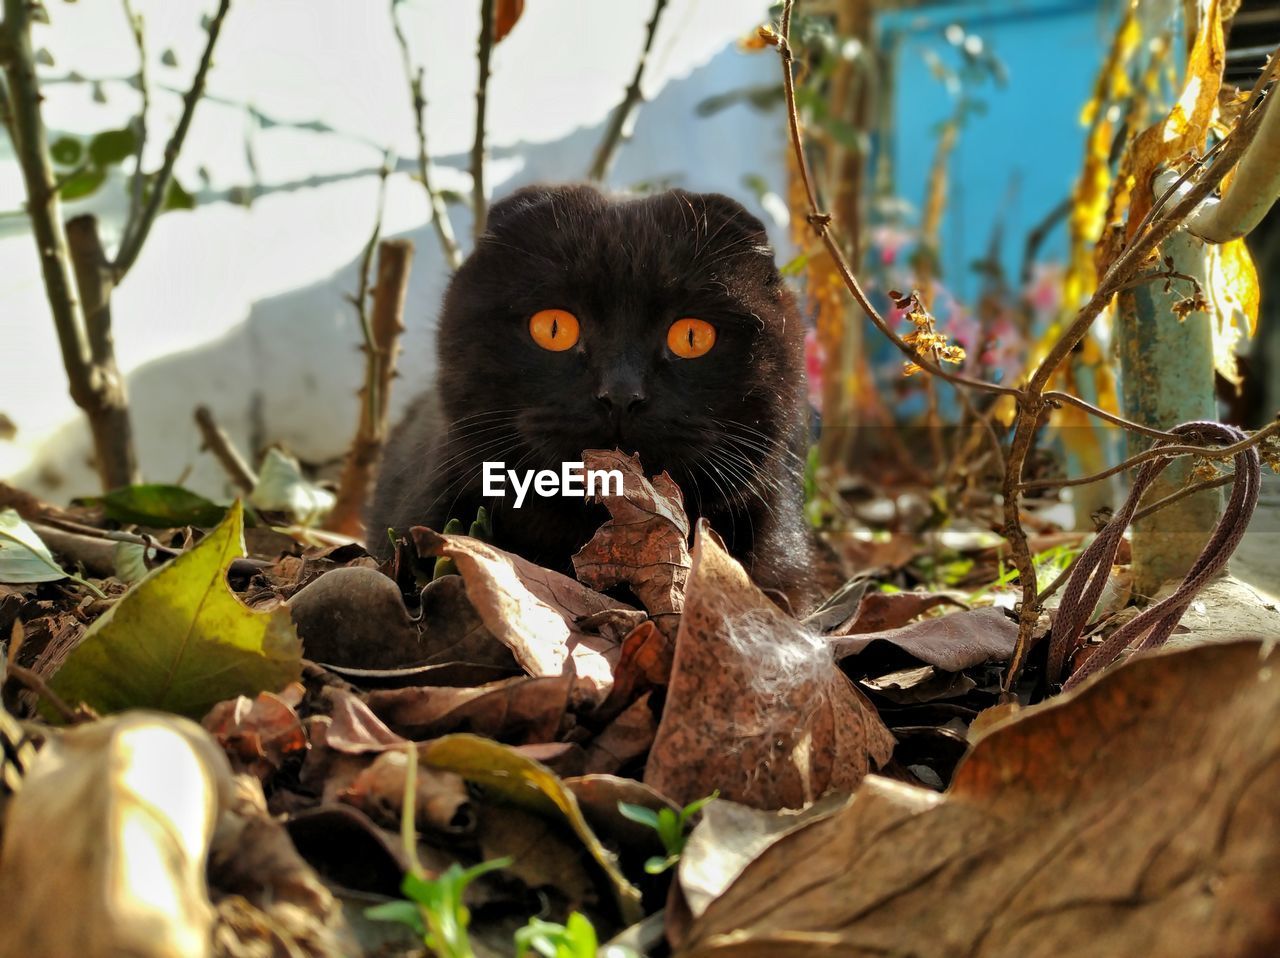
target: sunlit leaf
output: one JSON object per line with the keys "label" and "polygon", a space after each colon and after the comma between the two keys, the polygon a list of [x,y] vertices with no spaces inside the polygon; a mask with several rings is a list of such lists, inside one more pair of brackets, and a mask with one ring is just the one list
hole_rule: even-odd
{"label": "sunlit leaf", "polygon": [[306,480],[297,460],[274,448],[269,450],[260,468],[258,482],[249,497],[250,502],[259,509],[284,512],[302,525],[314,524],[334,506],[335,494]]}
{"label": "sunlit leaf", "polygon": [[1237,239],[1221,245],[1207,244],[1206,249],[1207,279],[1205,293],[1211,308],[1213,323],[1215,368],[1229,382],[1239,384],[1241,379],[1236,360],[1237,346],[1244,337],[1252,336],[1256,329],[1260,299],[1260,291],[1256,267],[1243,239]]}
{"label": "sunlit leaf", "polygon": [[286,605],[260,612],[242,605],[224,578],[233,558],[244,556],[242,508],[238,502],[228,510],[227,518],[194,548],[152,572],[91,625],[50,683],[65,700],[86,703],[103,714],[130,708],[152,708],[196,717],[203,716],[215,703],[240,695],[254,696],[263,691],[276,691],[300,678],[301,648]]}

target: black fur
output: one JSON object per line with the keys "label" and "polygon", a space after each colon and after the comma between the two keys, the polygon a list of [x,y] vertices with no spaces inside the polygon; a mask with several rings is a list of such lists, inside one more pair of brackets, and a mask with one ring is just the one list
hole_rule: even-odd
{"label": "black fur", "polygon": [[[388,551],[386,531],[421,524],[440,529],[451,516],[468,523],[482,503],[490,508],[496,545],[561,570],[606,517],[602,509],[578,500],[529,496],[517,512],[512,498],[486,501],[481,498],[481,461],[502,459],[510,469],[554,469],[592,447],[638,452],[647,474],[666,469],[682,488],[689,514],[706,517],[760,585],[784,592],[796,607],[810,607],[826,583],[814,581],[814,542],[803,515],[803,466],[808,428],[802,321],[778,270],[763,225],[737,202],[723,195],[672,191],[642,198],[611,198],[588,186],[526,187],[493,206],[484,235],[450,283],[438,328],[438,381],[415,401],[388,444],[367,527],[375,553]],[[529,316],[547,307],[567,309],[581,321],[579,345],[562,352],[543,351],[528,334]],[[671,354],[665,340],[670,323],[688,315],[716,326],[717,344],[700,359],[682,359]]]}

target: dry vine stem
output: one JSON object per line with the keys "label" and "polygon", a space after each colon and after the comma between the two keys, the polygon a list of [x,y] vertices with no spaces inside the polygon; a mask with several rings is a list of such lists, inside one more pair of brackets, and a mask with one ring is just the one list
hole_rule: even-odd
{"label": "dry vine stem", "polygon": [[[1144,435],[1169,439],[1176,435],[1138,424],[1064,393],[1045,391],[1055,372],[1087,332],[1118,290],[1134,280],[1156,247],[1207,197],[1242,155],[1259,126],[1261,110],[1255,108],[1241,117],[1233,131],[1186,174],[1186,179],[1202,173],[1191,188],[1167,211],[1149,217],[1105,272],[1094,293],[1021,389],[1002,386],[947,371],[918,353],[888,326],[861,288],[831,230],[832,216],[820,209],[806,158],[795,95],[790,30],[795,0],[784,0],[778,33],[762,28],[761,37],[778,48],[783,68],[784,93],[791,142],[808,205],[807,221],[822,241],[850,293],[871,322],[918,367],[955,385],[1015,398],[1019,410],[1006,462],[1003,488],[1005,529],[1023,593],[1019,614],[1019,638],[1005,678],[1006,692],[1013,687],[1025,660],[1039,612],[1034,564],[1018,512],[1023,470],[1041,417],[1057,403],[1070,403],[1113,424]],[[1196,447],[1191,451],[1204,455],[1206,450]],[[1168,200],[1171,190],[1158,201]]]}

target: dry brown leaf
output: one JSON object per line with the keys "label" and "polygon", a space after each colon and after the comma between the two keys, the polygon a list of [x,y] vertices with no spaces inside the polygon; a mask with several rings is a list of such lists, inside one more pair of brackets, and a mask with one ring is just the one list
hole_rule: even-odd
{"label": "dry brown leaf", "polygon": [[585,767],[587,773],[617,773],[630,762],[643,756],[651,747],[656,736],[657,722],[649,697],[649,693],[645,693],[613,719],[592,741],[587,751]]}
{"label": "dry brown leaf", "polygon": [[618,644],[600,635],[584,632],[579,624],[582,619],[613,609],[631,608],[604,596],[576,581],[467,536],[442,535],[420,526],[411,530],[419,555],[452,557],[466,585],[467,596],[491,633],[511,649],[521,667],[534,677],[553,677],[568,673],[576,676],[571,697],[574,704],[602,702],[612,684],[612,668],[619,652]]}
{"label": "dry brown leaf", "polygon": [[[338,799],[364,812],[376,822],[393,829],[399,827],[404,801],[407,770],[407,758],[403,750],[389,750],[380,755],[356,777]],[[453,833],[469,831],[474,823],[465,782],[457,774],[426,768],[416,770],[414,821],[419,829],[433,830],[438,833]]]}
{"label": "dry brown leaf", "polygon": [[501,42],[515,26],[523,12],[524,6],[524,0],[495,0],[493,11],[493,41],[495,45]]}
{"label": "dry brown leaf", "polygon": [[371,691],[365,699],[373,713],[394,731],[410,739],[421,740],[453,732],[471,732],[513,744],[538,743],[554,740],[567,710],[572,675],[539,678],[522,676],[490,683],[475,688],[419,687]]}
{"label": "dry brown leaf", "polygon": [[210,710],[201,723],[228,755],[234,770],[249,773],[262,781],[280,769],[288,758],[301,754],[309,745],[301,722],[293,707],[282,696],[262,691],[254,700],[243,696],[219,703]]}
{"label": "dry brown leaf", "polygon": [[889,593],[874,591],[866,593],[850,621],[832,630],[838,635],[850,635],[878,632],[903,626],[930,609],[946,603],[964,608],[963,604],[951,596],[939,593],[919,592],[903,592]]}
{"label": "dry brown leaf", "polygon": [[987,661],[997,661],[1009,658],[1016,642],[1017,626],[1000,608],[990,607],[957,612],[892,629],[873,633],[830,637],[830,643],[837,659],[857,654],[875,641],[889,642],[922,661],[950,672],[956,672]]}
{"label": "dry brown leaf", "polygon": [[699,521],[694,547],[692,572],[677,640],[670,686],[656,740],[645,770],[644,782],[682,805],[719,790],[722,797],[759,808],[803,807],[829,790],[854,788],[873,766],[881,766],[892,753],[893,739],[873,709],[835,666],[822,638],[810,634],[751,583],[744,569],[730,556],[705,521]]}
{"label": "dry brown leaf", "polygon": [[600,590],[626,583],[665,634],[675,636],[689,573],[690,558],[688,548],[689,524],[680,489],[665,472],[649,480],[643,473],[640,460],[617,451],[587,450],[583,455],[587,470],[615,470],[623,474],[623,494],[598,497],[612,515],[573,559],[575,574],[583,583]]}
{"label": "dry brown leaf", "polygon": [[270,954],[278,948],[282,954],[322,956],[350,954],[354,943],[343,939],[342,907],[296,849],[282,822],[268,812],[259,780],[247,775],[238,775],[230,805],[221,817],[209,851],[209,880],[220,896],[216,906],[219,924],[214,933],[215,955]]}
{"label": "dry brown leaf", "polygon": [[389,729],[364,701],[352,693],[337,689],[327,689],[324,696],[332,706],[331,721],[325,733],[325,744],[330,748],[349,754],[361,754],[403,747],[407,740]]}
{"label": "dry brown leaf", "polygon": [[675,642],[659,630],[653,620],[646,620],[624,638],[614,676],[614,684],[607,699],[593,714],[593,718],[604,720],[614,717],[633,702],[638,692],[667,684],[670,677]]}
{"label": "dry brown leaf", "polygon": [[986,958],[1091,958],[1259,956],[1280,953],[1280,904],[1274,891],[1280,856],[1280,653],[1255,641],[1140,657],[1049,703],[1024,710],[978,741],[944,796],[872,776],[839,811],[772,844],[696,921],[678,953],[684,958],[793,956],[982,955]]}

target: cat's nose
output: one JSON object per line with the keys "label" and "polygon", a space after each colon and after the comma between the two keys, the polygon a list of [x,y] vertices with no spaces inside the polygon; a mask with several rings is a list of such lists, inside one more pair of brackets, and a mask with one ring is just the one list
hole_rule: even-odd
{"label": "cat's nose", "polygon": [[618,388],[604,388],[597,393],[596,399],[613,418],[618,419],[625,415],[634,413],[637,408],[647,401],[647,397],[642,390],[634,386]]}

